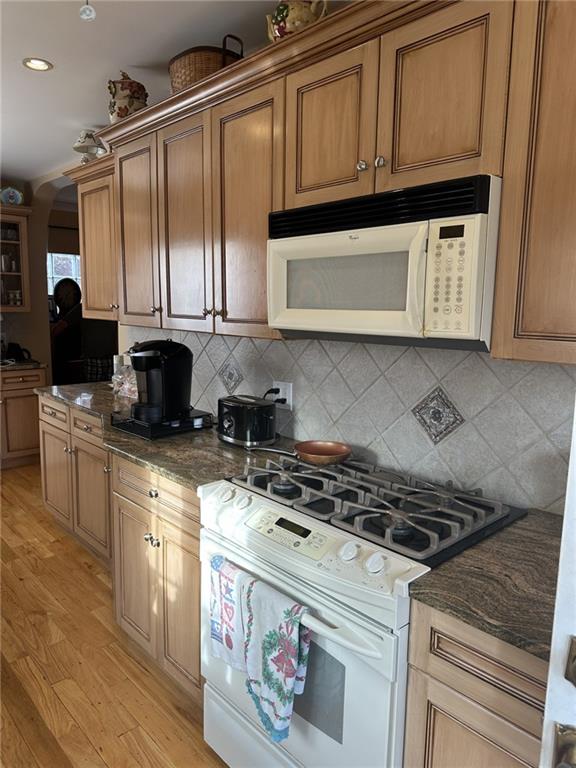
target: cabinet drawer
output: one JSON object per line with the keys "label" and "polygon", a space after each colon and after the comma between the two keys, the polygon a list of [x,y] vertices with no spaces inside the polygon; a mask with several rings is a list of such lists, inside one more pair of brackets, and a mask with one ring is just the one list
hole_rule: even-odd
{"label": "cabinet drawer", "polygon": [[101,445],[103,433],[102,422],[102,418],[74,408],[71,408],[70,415],[71,433],[75,436],[83,439],[96,445]]}
{"label": "cabinet drawer", "polygon": [[70,431],[69,423],[70,421],[70,411],[68,406],[57,402],[50,398],[39,396],[39,415],[40,419],[68,432]]}
{"label": "cabinet drawer", "polygon": [[0,376],[0,382],[2,390],[40,387],[45,385],[45,369],[34,369],[32,370],[1,371]]}
{"label": "cabinet drawer", "polygon": [[548,664],[542,660],[524,651],[472,627],[454,618],[414,601],[412,607],[410,642],[410,663],[414,666],[510,720],[538,738],[541,734]]}
{"label": "cabinet drawer", "polygon": [[115,492],[157,514],[170,516],[174,514],[185,517],[195,522],[199,522],[199,514],[198,499],[195,491],[182,486],[130,461],[115,458],[113,462],[113,487]]}

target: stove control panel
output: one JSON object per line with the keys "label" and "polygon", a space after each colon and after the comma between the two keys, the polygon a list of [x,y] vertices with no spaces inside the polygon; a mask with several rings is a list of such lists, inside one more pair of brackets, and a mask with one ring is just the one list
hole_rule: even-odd
{"label": "stove control panel", "polygon": [[246,525],[277,543],[289,548],[296,552],[314,560],[320,560],[330,548],[332,542],[326,535],[319,531],[304,526],[267,508],[259,510],[246,521]]}

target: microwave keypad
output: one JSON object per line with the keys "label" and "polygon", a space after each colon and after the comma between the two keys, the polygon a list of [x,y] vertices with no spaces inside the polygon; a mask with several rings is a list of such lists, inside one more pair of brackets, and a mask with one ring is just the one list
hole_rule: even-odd
{"label": "microwave keypad", "polygon": [[425,324],[426,331],[440,334],[446,332],[465,335],[469,333],[469,314],[470,268],[467,240],[462,236],[450,238],[439,238],[437,229],[431,231],[427,266]]}

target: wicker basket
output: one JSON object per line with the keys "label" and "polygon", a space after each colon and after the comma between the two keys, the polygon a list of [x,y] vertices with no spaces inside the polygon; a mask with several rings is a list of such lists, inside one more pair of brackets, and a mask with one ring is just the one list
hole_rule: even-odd
{"label": "wicker basket", "polygon": [[[169,63],[169,71],[171,82],[172,94],[176,93],[188,87],[223,68],[243,58],[243,43],[241,39],[233,35],[226,35],[223,40],[222,47],[202,46],[191,48],[175,56]],[[240,47],[239,53],[226,48],[228,38],[236,41]]]}

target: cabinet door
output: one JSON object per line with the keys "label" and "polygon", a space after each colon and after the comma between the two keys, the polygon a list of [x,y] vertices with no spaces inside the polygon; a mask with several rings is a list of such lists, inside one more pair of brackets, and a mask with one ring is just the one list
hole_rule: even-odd
{"label": "cabinet door", "polygon": [[0,405],[2,438],[1,443],[1,459],[17,458],[32,454],[37,453],[39,448],[39,435],[37,399],[34,390],[25,390],[3,391],[1,395]]}
{"label": "cabinet door", "polygon": [[213,108],[212,120],[214,247],[215,329],[217,333],[262,337],[278,337],[277,333],[267,326],[266,269],[269,212],[282,208],[283,188],[284,80],[277,80]]}
{"label": "cabinet door", "polygon": [[212,283],[212,270],[210,140],[209,111],[178,122],[158,132],[158,179],[159,247],[162,293],[162,327],[167,328],[211,332],[213,324],[211,312],[213,306]]}
{"label": "cabinet door", "polygon": [[116,174],[117,236],[121,278],[121,291],[119,317],[122,323],[160,328],[161,318],[158,265],[156,169],[156,138],[154,134],[122,145],[117,151]]}
{"label": "cabinet door", "polygon": [[115,320],[119,317],[116,309],[118,276],[114,230],[113,176],[109,176],[78,184],[78,206],[80,237],[82,288],[82,300],[83,316],[87,318]]}
{"label": "cabinet door", "polygon": [[576,216],[576,187],[573,182],[576,175],[576,89],[566,86],[565,75],[576,69],[576,4],[552,1],[548,2],[523,2],[517,4],[515,16],[515,43],[513,48],[500,231],[492,354],[496,357],[576,364]]}
{"label": "cabinet door", "polygon": [[76,534],[99,554],[108,560],[111,554],[110,537],[110,481],[111,473],[110,458],[107,451],[88,442],[72,437],[73,460],[72,464],[73,480],[73,529]]}
{"label": "cabinet door", "polygon": [[69,434],[41,420],[39,428],[43,502],[61,524],[70,529],[72,528],[72,487],[71,464],[71,447]]}
{"label": "cabinet door", "polygon": [[141,507],[115,494],[113,500],[114,536],[114,593],[116,620],[129,636],[151,655],[155,657],[157,652],[158,598],[158,549],[148,540],[150,534],[156,536],[156,517]]}
{"label": "cabinet door", "polygon": [[540,743],[538,739],[432,678],[410,667],[404,765],[408,768],[463,768],[522,768],[538,766]]}
{"label": "cabinet door", "polygon": [[199,549],[199,525],[195,526],[196,534],[190,533],[165,521],[160,521],[160,541],[162,605],[162,636],[160,650],[160,662],[165,671],[174,678],[179,684],[193,693],[197,692],[200,685],[200,572]]}
{"label": "cabinet door", "polygon": [[373,40],[289,75],[286,80],[286,208],[331,201],[374,192],[375,156],[378,88],[378,40]]}
{"label": "cabinet door", "polygon": [[16,206],[0,207],[0,219],[1,229],[0,236],[2,255],[2,262],[0,266],[0,309],[1,313],[12,312],[29,312],[31,308],[31,301],[29,280],[28,237],[28,216],[32,209]]}
{"label": "cabinet door", "polygon": [[513,7],[513,2],[496,0],[491,2],[458,3],[387,33],[381,37],[380,86],[377,151],[385,164],[376,171],[376,192],[481,173],[501,175]]}

